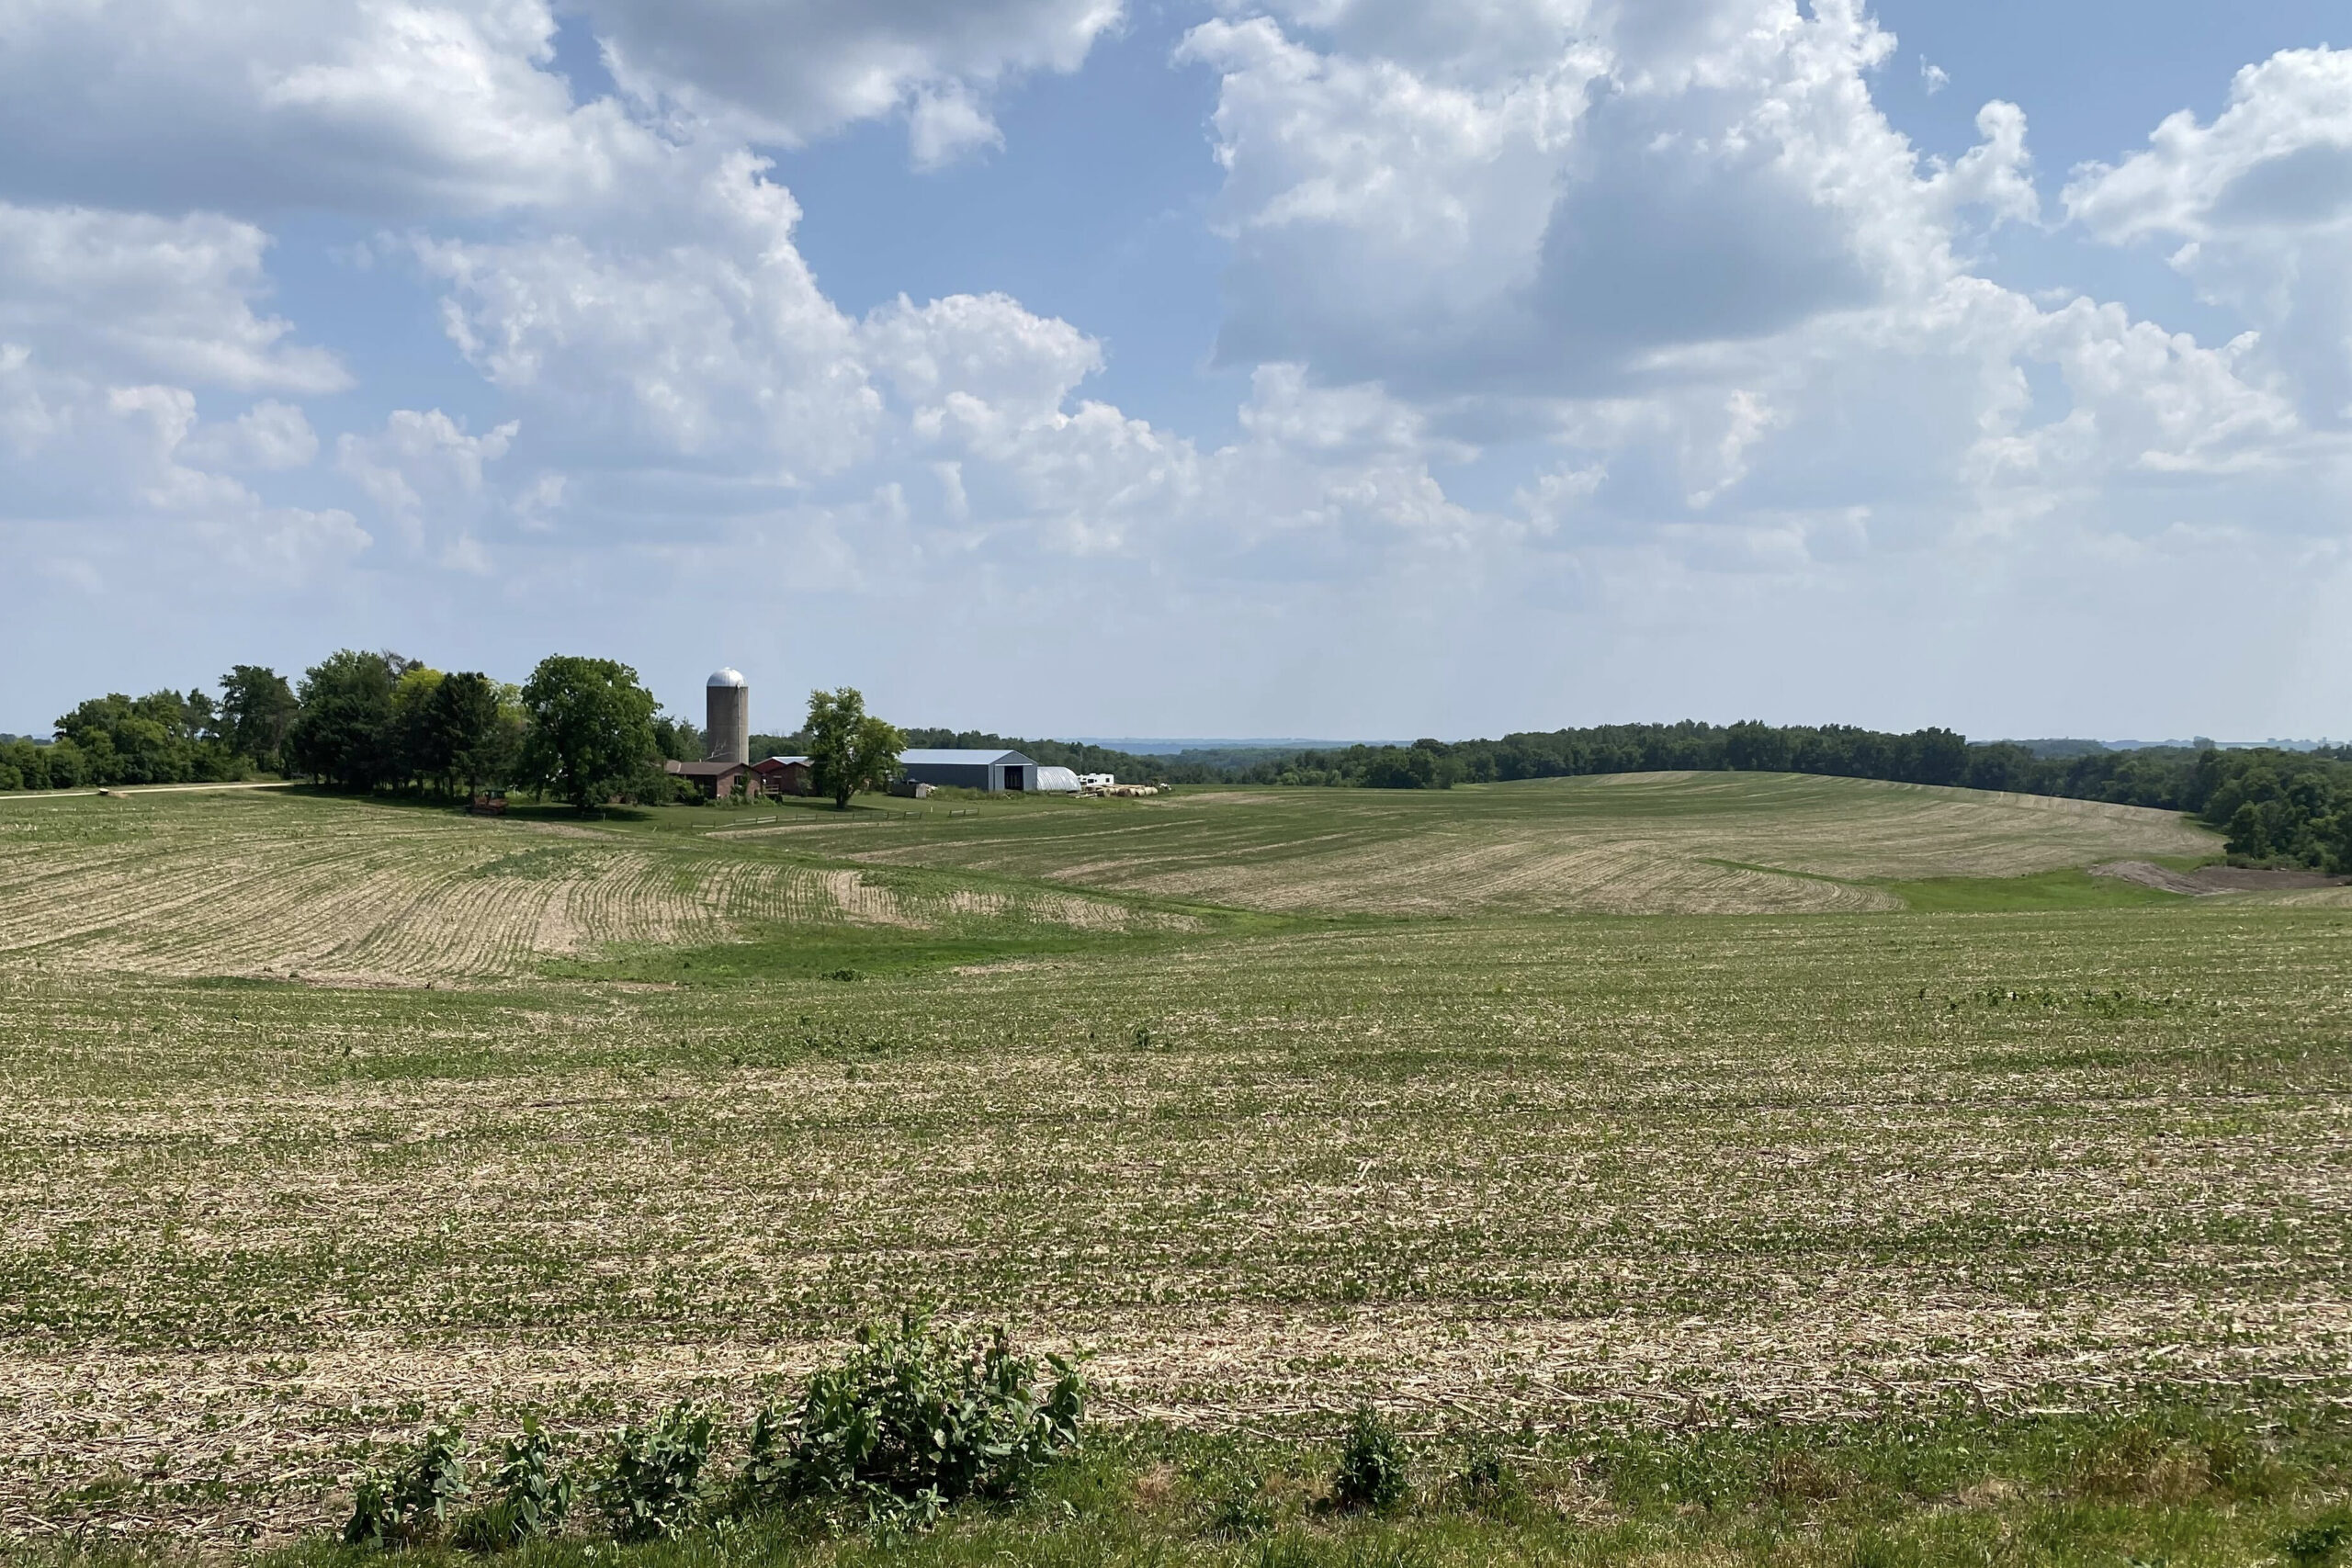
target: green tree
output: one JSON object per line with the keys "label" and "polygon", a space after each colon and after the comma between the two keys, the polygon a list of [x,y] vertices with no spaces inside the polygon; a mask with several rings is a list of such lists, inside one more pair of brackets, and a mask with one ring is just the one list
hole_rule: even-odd
{"label": "green tree", "polygon": [[391,725],[395,755],[393,773],[401,784],[429,779],[446,790],[450,759],[432,724],[433,698],[447,678],[444,672],[418,662],[403,671],[393,686]]}
{"label": "green tree", "polygon": [[271,668],[240,664],[220,678],[220,733],[231,750],[248,759],[265,772],[281,772],[287,764],[285,751],[288,734],[300,713],[300,705],[288,682]]}
{"label": "green tree", "polygon": [[365,791],[397,776],[399,766],[392,694],[399,679],[413,662],[392,653],[342,649],[308,670],[298,691],[300,712],[288,735],[287,753],[297,770],[344,788]]}
{"label": "green tree", "polygon": [[86,700],[55,722],[58,737],[74,741],[88,758],[92,777],[96,783],[161,784],[229,778],[239,771],[228,746],[214,737],[214,715],[210,699],[199,690],[182,694],[167,689],[134,700],[119,694]]}
{"label": "green tree", "polygon": [[40,749],[41,761],[47,773],[45,788],[70,789],[99,782],[86,756],[71,739],[59,739],[48,747]]}
{"label": "green tree", "polygon": [[702,761],[706,750],[700,729],[689,720],[663,714],[655,719],[653,728],[659,751],[663,758],[682,761]]}
{"label": "green tree", "polygon": [[899,753],[906,749],[906,739],[898,728],[866,713],[861,692],[845,686],[834,692],[815,691],[811,694],[805,730],[814,788],[834,799],[838,809],[845,809],[855,792],[884,788],[896,773]]}
{"label": "green tree", "polygon": [[584,814],[617,795],[649,790],[660,759],[652,727],[655,704],[630,667],[610,660],[553,655],[539,663],[521,694],[530,726],[523,760],[524,773],[542,789],[555,794]]}
{"label": "green tree", "polygon": [[519,701],[511,705],[502,702],[502,688],[485,674],[476,671],[447,675],[435,688],[425,714],[425,750],[435,765],[432,773],[447,790],[461,781],[469,793],[509,781],[516,761],[525,727],[519,722]]}

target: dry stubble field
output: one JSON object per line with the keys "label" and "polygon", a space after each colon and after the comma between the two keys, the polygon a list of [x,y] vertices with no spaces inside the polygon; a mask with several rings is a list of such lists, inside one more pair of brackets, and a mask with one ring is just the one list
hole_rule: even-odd
{"label": "dry stubble field", "polygon": [[1884,882],[1952,876],[2007,877],[2131,857],[2199,857],[2216,847],[2212,835],[2169,814],[2095,803],[1874,782],[1787,775],[1654,773],[1530,782],[1443,792],[1272,790],[1201,793],[1143,810],[1106,802],[1082,817],[1038,807],[915,834],[807,821],[777,829],[865,863],[946,866],[1261,909],[1428,916],[1475,913],[1774,913],[1889,910],[1904,907]]}
{"label": "dry stubble field", "polygon": [[[273,796],[10,802],[0,818],[0,1529],[158,1527],[220,1542],[325,1524],[351,1470],[452,1404],[594,1427],[684,1393],[740,1406],[781,1385],[861,1316],[919,1298],[1098,1350],[1114,1415],[1310,1427],[1365,1393],[1417,1424],[1670,1420],[1697,1404],[1826,1420],[1963,1395],[2000,1407],[2105,1407],[2165,1391],[2213,1398],[2352,1395],[2352,914],[2221,899],[2053,913],[1542,917],[1471,888],[1439,919],[1349,915],[1350,898],[1281,893],[1267,861],[1331,890],[1389,803],[1319,795],[1086,815],[1031,802],[933,829],[876,824],[712,838],[715,812],[590,829],[458,822],[407,807]],[[1457,865],[1476,839],[1605,840],[1610,799],[1626,800],[1628,842],[1682,836],[1683,854],[1861,881],[2190,852],[2211,841],[2155,814],[2073,814],[1949,795],[1917,806],[1875,785],[1711,779],[1426,800],[1396,820],[1399,859]],[[1206,882],[1122,870],[1087,883],[1103,832],[1133,827],[1205,875],[1202,844],[1237,818],[1226,898],[1318,918],[1228,915],[1204,904]],[[851,871],[888,902],[739,890],[841,886]],[[1886,825],[1889,797],[1927,824],[1915,842]],[[1345,848],[1281,851],[1320,820]],[[1784,841],[1770,837],[1775,790],[1795,794]],[[1842,848],[1829,829],[1843,790],[1857,830]],[[874,869],[881,854],[969,870]],[[130,897],[146,864],[171,897]]]}

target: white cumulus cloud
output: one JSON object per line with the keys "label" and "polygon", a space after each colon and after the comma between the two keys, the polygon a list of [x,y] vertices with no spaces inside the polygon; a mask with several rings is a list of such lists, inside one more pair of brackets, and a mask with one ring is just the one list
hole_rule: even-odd
{"label": "white cumulus cloud", "polygon": [[1035,71],[1074,71],[1123,15],[1119,0],[866,0],[849,6],[824,0],[785,0],[754,8],[727,0],[584,0],[616,77],[639,98],[673,104],[744,138],[797,145],[859,120],[906,114],[915,162],[932,167],[1001,140],[986,101],[998,83]]}
{"label": "white cumulus cloud", "polygon": [[2295,378],[2309,415],[2340,425],[2352,423],[2352,51],[2290,50],[2236,73],[2226,108],[2208,125],[2185,110],[2159,124],[2144,148],[2113,165],[2093,164],[2079,170],[2064,193],[2068,215],[2102,240],[2120,244],[2155,241],[2171,246],[2169,263],[2210,298],[2236,310],[2265,333],[2264,354]]}

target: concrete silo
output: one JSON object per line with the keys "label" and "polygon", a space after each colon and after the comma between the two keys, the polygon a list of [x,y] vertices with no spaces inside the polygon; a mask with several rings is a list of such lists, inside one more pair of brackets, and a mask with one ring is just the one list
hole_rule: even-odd
{"label": "concrete silo", "polygon": [[707,761],[749,764],[750,739],[747,685],[744,677],[732,668],[717,671],[707,681],[707,721],[705,731]]}

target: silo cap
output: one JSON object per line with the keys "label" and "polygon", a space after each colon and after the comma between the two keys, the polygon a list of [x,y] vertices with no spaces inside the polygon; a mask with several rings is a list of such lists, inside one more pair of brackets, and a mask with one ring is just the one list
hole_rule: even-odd
{"label": "silo cap", "polygon": [[706,685],[712,688],[726,687],[742,688],[748,686],[745,679],[740,672],[730,668],[723,668],[709,676]]}

